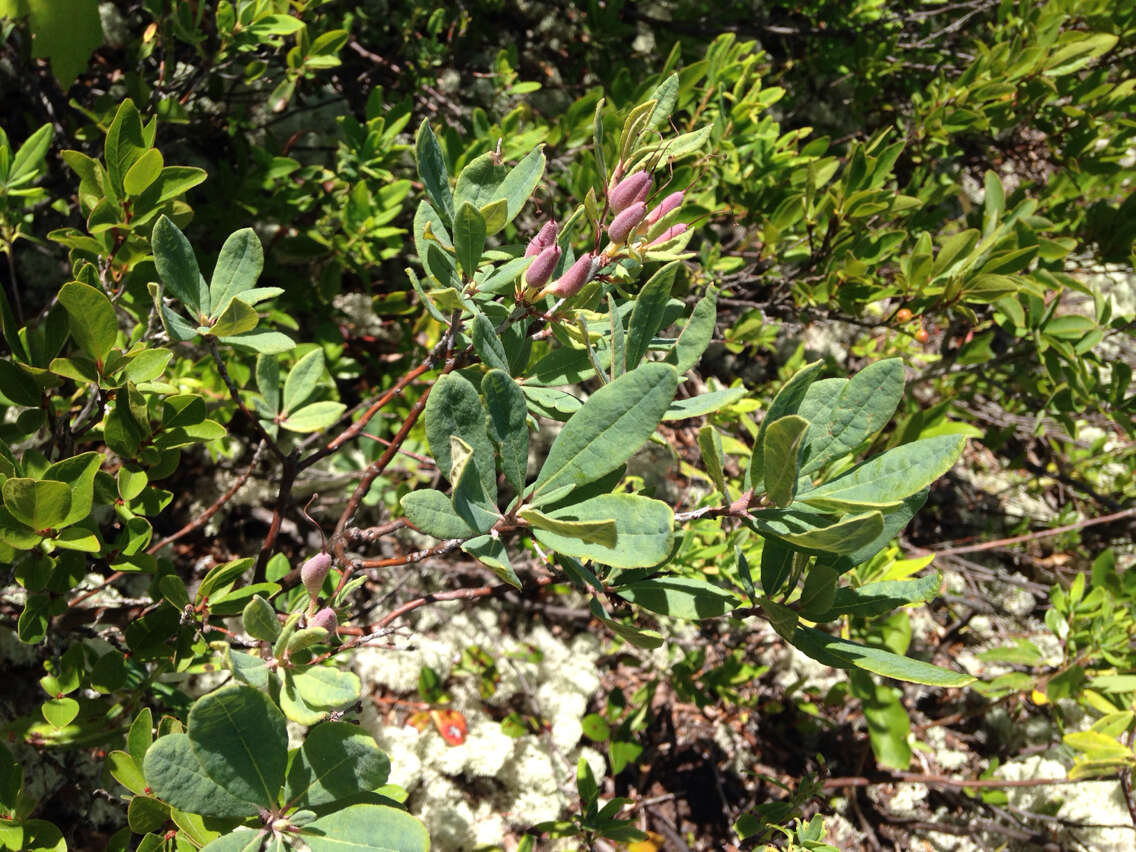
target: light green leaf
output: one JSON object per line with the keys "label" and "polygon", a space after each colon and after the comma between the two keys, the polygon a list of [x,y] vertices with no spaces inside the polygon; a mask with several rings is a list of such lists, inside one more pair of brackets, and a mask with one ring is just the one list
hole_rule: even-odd
{"label": "light green leaf", "polygon": [[649,362],[597,390],[565,425],[555,439],[535,484],[535,492],[546,491],[566,485],[579,485],[597,479],[625,462],[651,435],[674,396],[678,378],[673,366]]}
{"label": "light green leaf", "polygon": [[143,764],[146,782],[156,796],[180,810],[216,817],[246,817],[257,813],[259,808],[257,801],[247,801],[229,792],[206,773],[194,750],[188,735],[182,732],[161,737],[147,750]]}
{"label": "light green leaf", "polygon": [[505,371],[492,368],[482,379],[481,389],[488,411],[487,427],[489,436],[498,449],[502,471],[506,478],[518,493],[523,490],[527,469],[529,438],[526,422],[527,408],[524,395],[519,387]]}
{"label": "light green leaf", "polygon": [[210,304],[210,294],[200,273],[193,250],[185,236],[170,219],[163,215],[158,220],[153,229],[151,244],[159,276],[169,295],[183,303],[191,312],[195,319],[208,317]]}
{"label": "light green leaf", "polygon": [[4,481],[2,491],[5,507],[15,519],[38,531],[57,528],[68,516],[71,503],[71,489],[68,484],[49,480],[38,480],[20,477],[13,477]]}
{"label": "light green leaf", "polygon": [[639,581],[615,590],[621,597],[654,612],[686,620],[698,620],[722,616],[738,606],[739,602],[734,593],[699,579],[680,577],[670,577]]}
{"label": "light green leaf", "polygon": [[823,553],[844,554],[853,552],[879,535],[884,525],[882,514],[878,511],[847,517],[835,522],[828,516],[790,510],[763,510],[753,514],[750,523],[755,530],[765,536],[772,536],[798,549],[812,553]]}
{"label": "light green leaf", "polygon": [[229,338],[250,331],[256,327],[259,321],[259,316],[254,309],[239,299],[234,298],[229,301],[227,306],[210,330],[217,338]]}
{"label": "light green leaf", "polygon": [[335,811],[304,826],[300,834],[312,852],[428,852],[430,845],[428,833],[420,821],[406,812],[387,806],[367,804],[357,804]]}
{"label": "light green leaf", "polygon": [[489,367],[508,374],[509,370],[506,352],[493,324],[484,314],[479,312],[473,317],[472,340],[475,351],[485,364]]}
{"label": "light green leaf", "polygon": [[616,537],[612,545],[583,541],[577,537],[546,529],[535,528],[534,535],[545,546],[565,555],[592,560],[619,568],[649,567],[659,564],[670,555],[674,541],[674,518],[672,509],[666,503],[639,495],[623,494],[603,494],[547,512],[546,516],[554,520],[585,523],[614,521]]}
{"label": "light green leaf", "polygon": [[457,258],[466,279],[472,279],[484,249],[486,234],[486,225],[481,213],[469,203],[463,202],[455,214],[453,228],[453,240]]}
{"label": "light green leaf", "polygon": [[723,466],[724,462],[724,453],[721,437],[711,424],[705,424],[698,432],[698,441],[704,466],[708,474],[718,490],[724,496],[727,492]]}
{"label": "light green leaf", "polygon": [[262,641],[273,642],[280,636],[281,626],[276,616],[274,608],[261,595],[254,595],[245,606],[242,615],[242,624],[244,631],[254,638]]}
{"label": "light green leaf", "polygon": [[[454,485],[452,502],[455,512],[479,533],[487,533],[500,518],[500,514],[484,493],[481,484],[480,466],[474,457],[472,447],[455,435],[450,437],[453,463],[450,478]],[[482,463],[492,467],[493,461],[491,456]]]}
{"label": "light green leaf", "polygon": [[666,362],[674,364],[680,375],[696,366],[712,339],[717,317],[716,308],[717,289],[711,288],[703,298],[699,300],[673,348],[667,355]]}
{"label": "light green leaf", "polygon": [[831,498],[849,501],[888,502],[901,500],[921,490],[946,473],[959,457],[967,439],[960,435],[941,435],[902,445],[862,463],[847,473],[808,492],[809,498]]}
{"label": "light green leaf", "polygon": [[113,307],[107,296],[95,288],[74,280],[61,288],[58,299],[68,313],[72,335],[81,349],[100,364],[114,345],[118,331],[117,321]]}
{"label": "light green leaf", "polygon": [[498,189],[498,196],[506,202],[506,219],[499,227],[490,231],[494,232],[508,222],[513,220],[532,194],[544,173],[546,162],[542,147],[538,146],[531,151],[515,166],[506,174]]}
{"label": "light green leaf", "polygon": [[149,187],[159,175],[164,165],[164,160],[161,153],[155,148],[149,148],[132,164],[123,177],[123,189],[128,196],[138,196]]}
{"label": "light green leaf", "polygon": [[221,337],[221,342],[231,345],[249,349],[255,352],[263,354],[277,354],[288,351],[295,347],[295,342],[285,334],[274,331],[255,331],[231,337]]}
{"label": "light green leaf", "polygon": [[598,544],[607,548],[615,547],[617,537],[615,520],[578,521],[580,520],[559,520],[546,515],[537,509],[528,507],[518,511],[518,517],[527,522],[535,529],[553,533],[558,536],[577,539],[586,544]]}
{"label": "light green leaf", "polygon": [[813,620],[820,622],[830,621],[841,615],[853,615],[859,617],[873,617],[885,614],[899,607],[928,601],[938,593],[942,581],[940,573],[936,572],[916,579],[872,582],[856,588],[845,587],[837,589],[831,607],[826,614]]}
{"label": "light green leaf", "polygon": [[401,500],[402,509],[410,523],[416,528],[428,535],[441,539],[469,538],[476,535],[476,531],[471,527],[455,512],[450,498],[440,491],[429,489],[420,489],[407,493]]}
{"label": "light green leaf", "polygon": [[328,710],[341,708],[349,705],[358,700],[361,693],[361,682],[358,676],[353,672],[325,666],[315,666],[294,675],[295,687],[303,701],[311,707]]}
{"label": "light green leaf", "polygon": [[764,481],[764,434],[769,425],[784,416],[797,413],[809,387],[816,379],[824,363],[819,360],[802,367],[778,392],[765,415],[757,435],[743,484],[748,488]]}
{"label": "light green leaf", "polygon": [[50,59],[52,71],[62,90],[66,92],[77,77],[87,66],[92,52],[103,45],[103,34],[97,4],[88,0],[25,0],[30,14],[29,22],[32,35],[33,57]]}
{"label": "light green leaf", "polygon": [[280,423],[281,427],[295,432],[306,433],[316,432],[329,427],[335,423],[347,408],[343,403],[332,401],[318,401],[303,407],[291,414]]}
{"label": "light green leaf", "polygon": [[521,589],[521,583],[512,566],[506,549],[500,540],[490,535],[482,535],[465,542],[461,549],[488,567],[502,580],[517,589]]}
{"label": "light green leaf", "polygon": [[744,397],[748,391],[743,387],[736,387],[713,391],[684,399],[675,399],[669,406],[662,419],[666,421],[679,420],[704,416],[733,403]]}
{"label": "light green leaf", "polygon": [[288,374],[284,385],[283,408],[285,412],[292,411],[299,407],[315,390],[324,373],[324,354],[322,348],[316,347],[297,361]]}
{"label": "light green leaf", "polygon": [[163,348],[147,348],[132,356],[125,369],[125,374],[128,380],[136,384],[153,381],[163,373],[173,354],[170,350]]}
{"label": "light green leaf", "polygon": [[764,481],[766,493],[773,505],[783,507],[791,503],[795,494],[798,480],[798,461],[801,444],[810,425],[806,419],[797,415],[788,415],[775,421],[766,429],[763,443],[764,461]]}
{"label": "light green leaf", "polygon": [[43,162],[53,137],[53,126],[48,123],[43,125],[30,135],[19,148],[14,155],[7,177],[7,185],[9,189],[13,189],[28,181],[33,179]]}
{"label": "light green leaf", "polygon": [[487,152],[474,159],[466,165],[458,176],[454,192],[454,208],[460,207],[462,203],[468,203],[479,209],[501,198],[501,186],[508,172],[506,167],[497,163],[495,152]]}
{"label": "light green leaf", "polygon": [[129,169],[150,147],[145,140],[141,117],[136,107],[128,97],[120,105],[107,131],[104,149],[104,154],[111,186],[108,193],[109,200],[113,200],[123,189],[124,178]]}
{"label": "light green leaf", "polygon": [[798,626],[793,633],[792,644],[811,657],[826,665],[844,669],[857,668],[897,680],[947,688],[965,686],[975,681],[974,677],[886,651],[841,639],[813,628]]}
{"label": "light green leaf", "polygon": [[386,782],[390,769],[389,757],[378,747],[373,737],[357,725],[340,722],[324,722],[311,729],[290,768],[284,797],[289,804],[310,807],[326,804],[360,793],[376,790]]}
{"label": "light green leaf", "polygon": [[213,316],[224,312],[230,300],[254,288],[263,268],[263,250],[260,242],[252,228],[244,228],[233,233],[225,240],[213,272],[209,287]]}
{"label": "light green leaf", "polygon": [[67,513],[57,524],[57,528],[65,527],[82,520],[88,516],[92,508],[95,476],[105,459],[103,454],[92,452],[86,452],[54,463],[45,470],[41,479],[55,481],[66,484],[70,490],[70,504]]}

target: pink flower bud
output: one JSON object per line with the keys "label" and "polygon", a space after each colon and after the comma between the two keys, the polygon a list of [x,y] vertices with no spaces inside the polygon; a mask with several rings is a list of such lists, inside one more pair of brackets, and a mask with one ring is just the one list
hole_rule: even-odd
{"label": "pink flower bud", "polygon": [[648,247],[659,245],[677,237],[686,232],[688,228],[687,224],[683,223],[678,223],[666,229],[655,239],[648,244]]}
{"label": "pink flower bud", "polygon": [[645,171],[639,171],[625,178],[609,190],[608,200],[612,209],[615,213],[621,212],[633,204],[645,201],[651,187],[652,180],[650,174]]}
{"label": "pink flower bud", "polygon": [[666,196],[647,216],[645,221],[649,224],[654,224],[667,214],[679,207],[684,199],[685,191],[678,191]]}
{"label": "pink flower bud", "polygon": [[555,244],[557,239],[557,232],[558,226],[555,220],[549,220],[542,227],[538,233],[528,244],[524,256],[527,257],[538,255],[545,249]]}
{"label": "pink flower bud", "polygon": [[317,627],[325,629],[330,634],[335,634],[338,626],[337,617],[335,611],[329,607],[325,607],[319,611],[308,620],[308,627]]}
{"label": "pink flower bud", "polygon": [[576,294],[592,277],[599,265],[598,260],[589,252],[580,256],[564,274],[542,292],[541,297],[551,295],[560,298],[566,298]]}
{"label": "pink flower bud", "polygon": [[526,271],[524,278],[526,285],[534,290],[544,286],[550,279],[561,257],[561,248],[557,245],[553,244],[542,250],[536,257]]}
{"label": "pink flower bud", "polygon": [[310,597],[316,599],[329,572],[332,562],[330,554],[322,552],[308,559],[301,568],[301,580]]}
{"label": "pink flower bud", "polygon": [[628,207],[616,216],[608,228],[608,235],[612,242],[617,244],[624,243],[635,228],[642,220],[646,212],[646,205],[642,202],[638,202]]}

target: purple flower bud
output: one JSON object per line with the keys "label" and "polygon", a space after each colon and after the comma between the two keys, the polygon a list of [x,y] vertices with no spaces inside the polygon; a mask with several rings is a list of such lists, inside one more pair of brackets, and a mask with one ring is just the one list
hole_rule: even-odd
{"label": "purple flower bud", "polygon": [[324,629],[330,634],[335,634],[338,626],[337,617],[335,611],[329,607],[325,607],[308,619],[308,627],[319,627]]}
{"label": "purple flower bud", "polygon": [[645,202],[638,202],[628,207],[616,216],[608,228],[608,235],[612,242],[619,244],[626,242],[627,238],[644,217],[646,210]]}
{"label": "purple flower bud", "polygon": [[591,278],[598,267],[598,260],[589,252],[580,256],[568,270],[552,284],[543,291],[542,296],[551,295],[560,298],[565,298],[575,295]]}
{"label": "purple flower bud", "polygon": [[330,554],[322,552],[308,559],[301,568],[301,580],[310,597],[316,599],[329,572],[332,562]]}
{"label": "purple flower bud", "polygon": [[555,220],[549,220],[542,227],[538,233],[528,244],[524,256],[527,257],[538,255],[545,249],[556,244],[558,225]]}
{"label": "purple flower bud", "polygon": [[686,232],[689,227],[684,223],[678,223],[666,229],[655,239],[648,244],[648,247],[659,245],[677,237]]}
{"label": "purple flower bud", "polygon": [[677,191],[664,198],[646,217],[646,222],[653,225],[664,216],[679,207],[684,199],[685,191]]}
{"label": "purple flower bud", "polygon": [[550,279],[561,257],[561,248],[554,244],[542,250],[535,258],[526,271],[524,278],[526,286],[535,290],[544,286]]}
{"label": "purple flower bud", "polygon": [[636,203],[645,201],[651,187],[652,181],[650,174],[645,171],[639,171],[625,178],[610,190],[608,197],[611,208],[615,213],[619,213]]}

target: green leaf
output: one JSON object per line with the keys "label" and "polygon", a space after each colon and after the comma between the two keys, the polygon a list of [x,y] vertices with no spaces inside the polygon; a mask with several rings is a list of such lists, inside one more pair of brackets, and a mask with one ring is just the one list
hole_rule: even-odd
{"label": "green leaf", "polygon": [[566,485],[579,485],[597,479],[625,462],[651,435],[674,396],[679,377],[672,366],[656,363],[648,363],[618,378],[596,391],[565,425],[554,441],[534,486],[534,493],[553,490]]}
{"label": "green leaf", "polygon": [[102,292],[91,286],[75,281],[67,284],[60,290],[58,298],[69,315],[71,333],[79,347],[100,364],[114,345],[118,331],[117,321],[112,303]]}
{"label": "green leaf", "polygon": [[818,560],[808,570],[798,603],[799,611],[802,617],[815,621],[831,607],[834,598],[839,575],[835,568],[827,562]]}
{"label": "green leaf", "polygon": [[762,588],[766,596],[772,596],[778,593],[791,574],[796,556],[796,552],[787,544],[776,538],[766,538],[761,554],[760,577]]}
{"label": "green leaf", "polygon": [[873,617],[885,614],[899,607],[927,601],[937,594],[941,585],[941,577],[937,572],[915,579],[872,582],[855,588],[846,587],[837,589],[832,605],[826,614],[814,620],[821,622],[832,620],[841,615],[851,615],[859,617]]}
{"label": "green leaf", "polygon": [[227,338],[250,331],[256,327],[259,321],[259,317],[256,310],[239,299],[231,299],[224,311],[210,330],[212,334],[222,339]]}
{"label": "green leaf", "polygon": [[773,505],[783,507],[792,503],[798,480],[798,463],[800,447],[810,424],[806,419],[797,415],[788,415],[775,421],[766,429],[763,443],[764,463],[764,482],[766,494]]}
{"label": "green leaf", "polygon": [[440,211],[446,222],[452,221],[454,214],[454,204],[444,157],[437,140],[427,121],[423,120],[417,133],[415,143],[418,171],[435,211]]}
{"label": "green leaf", "polygon": [[704,416],[736,402],[748,393],[747,389],[743,387],[736,387],[713,391],[684,399],[675,399],[669,406],[662,419],[666,421],[678,420]]}
{"label": "green leaf", "polygon": [[149,187],[159,175],[164,165],[163,155],[155,148],[149,148],[135,161],[125,173],[123,179],[123,189],[128,196],[138,196]]}
{"label": "green leaf", "polygon": [[126,751],[116,750],[107,754],[107,764],[112,777],[129,790],[138,795],[145,795],[146,782],[139,763]]}
{"label": "green leaf", "polygon": [[149,707],[145,707],[140,710],[129,728],[126,740],[127,750],[136,763],[141,766],[145,753],[153,742],[153,714]]}
{"label": "green leaf", "polygon": [[209,287],[211,305],[214,317],[224,312],[230,300],[239,296],[246,291],[254,288],[263,268],[263,249],[255,232],[250,228],[244,228],[233,233],[225,240],[213,272]]}
{"label": "green leaf", "polygon": [[3,481],[2,492],[5,506],[14,518],[37,531],[57,528],[68,516],[71,504],[71,487],[65,483],[48,480],[37,480],[29,478],[15,477]]}
{"label": "green leaf", "polygon": [[530,197],[543,176],[546,160],[542,148],[538,146],[532,150],[515,166],[506,174],[499,187],[498,194],[506,203],[506,221],[501,226],[513,220]]}
{"label": "green leaf", "polygon": [[526,423],[527,409],[524,395],[519,385],[503,370],[491,369],[482,379],[481,389],[488,411],[487,428],[489,437],[497,447],[504,476],[519,494],[523,489],[527,471],[529,436]]}
{"label": "green leaf", "polygon": [[227,344],[249,349],[260,354],[277,354],[288,351],[295,347],[295,342],[290,338],[282,333],[274,331],[256,331],[242,334],[238,336],[220,338],[221,342]]}
{"label": "green leaf", "polygon": [[680,375],[696,366],[712,339],[717,317],[716,307],[717,289],[711,288],[703,298],[699,300],[673,348],[667,355],[666,362],[674,364]]}
{"label": "green leaf", "polygon": [[877,537],[883,529],[883,515],[877,511],[846,517],[831,524],[831,516],[818,516],[800,512],[780,510],[763,510],[753,514],[750,524],[758,532],[765,536],[772,536],[799,550],[815,554],[824,553],[843,554],[850,553]]}
{"label": "green leaf", "polygon": [[704,466],[708,474],[718,490],[724,497],[727,493],[727,487],[724,472],[724,451],[720,434],[709,424],[705,424],[698,432],[698,442]]}
{"label": "green leaf", "polygon": [[254,638],[262,641],[273,642],[278,638],[281,632],[281,626],[274,609],[270,603],[259,595],[254,595],[245,606],[242,615],[242,624],[244,631]]}
{"label": "green leaf", "polygon": [[471,280],[475,272],[484,249],[486,234],[486,225],[481,213],[473,205],[463,202],[456,212],[453,225],[453,240],[458,261],[466,278]]}
{"label": "green leaf", "polygon": [[171,220],[163,214],[153,228],[151,243],[155,263],[159,276],[169,295],[183,303],[191,312],[195,319],[209,316],[210,298],[209,291],[200,273],[193,250],[185,236]]}
{"label": "green leaf", "polygon": [[[449,477],[453,464],[450,443],[450,436],[457,436],[470,446],[476,459],[494,459],[494,451],[487,432],[487,412],[473,384],[457,373],[449,373],[438,379],[430,393],[424,412],[426,433],[431,452],[444,476]],[[478,465],[483,492],[490,503],[495,503],[497,494],[495,465],[490,464]]]}
{"label": "green leaf", "polygon": [[41,403],[43,392],[38,384],[29,373],[20,367],[12,360],[5,359],[0,361],[0,392],[6,399],[15,404],[26,407],[38,407]]}
{"label": "green leaf", "polygon": [[469,538],[476,535],[476,531],[457,514],[450,499],[442,492],[430,489],[420,489],[408,493],[401,499],[401,505],[406,517],[413,526],[428,535],[441,539]]}
{"label": "green leaf", "polygon": [[6,184],[9,189],[17,188],[22,184],[35,178],[38,171],[44,160],[53,136],[52,124],[48,123],[43,125],[30,135],[20,146],[14,155],[7,176]]}
{"label": "green leaf", "polygon": [[80,705],[75,699],[67,697],[46,700],[41,706],[41,712],[45,720],[57,729],[62,729],[71,723],[79,713]]}
{"label": "green leaf", "polygon": [[738,606],[739,601],[733,593],[699,579],[679,577],[668,577],[635,582],[616,590],[621,597],[654,612],[686,620],[697,620],[723,616]]}
{"label": "green leaf", "polygon": [[[284,781],[287,758],[287,734],[284,716],[264,693],[250,687],[237,685],[223,688],[200,699],[193,705],[188,718],[188,736],[195,756],[206,774],[235,798],[258,808],[277,807],[277,798]],[[194,810],[176,802],[170,801],[182,810]],[[213,810],[196,812],[217,815]]]}
{"label": "green leaf", "polygon": [[[479,533],[487,533],[501,517],[496,508],[483,492],[481,479],[480,467],[475,458],[471,447],[456,435],[450,437],[453,466],[451,473],[451,479],[454,484],[452,500],[455,512]],[[482,464],[492,467],[492,457],[488,457]]]}
{"label": "green leaf", "polygon": [[859,445],[882,429],[892,417],[902,397],[905,382],[902,362],[897,357],[873,363],[849,379],[829,379],[814,383],[807,391],[797,413],[812,424],[805,438],[801,470],[802,474],[812,473],[832,461],[855,450]]}
{"label": "green leaf", "polygon": [[623,494],[604,494],[547,512],[545,516],[555,521],[577,522],[587,524],[610,521],[615,525],[615,542],[610,545],[595,541],[584,541],[574,535],[567,535],[551,529],[534,528],[534,536],[545,546],[562,554],[596,561],[603,564],[621,568],[649,567],[659,564],[670,555],[674,541],[674,518],[672,509],[666,503],[639,495]]}
{"label": "green leaf", "polygon": [[356,725],[340,722],[324,722],[311,729],[290,768],[284,797],[289,804],[305,807],[312,807],[347,798],[355,794],[375,790],[385,784],[390,772],[390,763],[387,756],[377,745],[373,737]]}
{"label": "green leaf", "polygon": [[502,580],[517,589],[521,589],[521,583],[512,566],[507,552],[502,542],[490,535],[482,535],[465,542],[461,549],[488,567]]}
{"label": "green leaf", "polygon": [[323,349],[316,347],[298,360],[289,372],[284,385],[283,406],[283,411],[288,412],[297,409],[315,390],[324,373],[325,366]]}
{"label": "green leaf", "polygon": [[765,416],[757,434],[743,486],[748,488],[764,481],[764,434],[769,425],[784,416],[797,413],[809,387],[815,380],[824,363],[818,360],[803,367],[778,391]]}
{"label": "green leaf", "polygon": [[428,852],[430,845],[429,836],[423,824],[417,819],[404,811],[383,805],[357,804],[339,810],[313,821],[301,829],[300,835],[312,852]]}
{"label": "green leaf", "polygon": [[503,345],[491,321],[483,314],[479,312],[473,317],[472,340],[475,351],[485,364],[489,367],[508,374],[509,369],[507,356]]}
{"label": "green leaf", "polygon": [[518,517],[527,522],[536,530],[554,533],[558,537],[577,539],[584,544],[597,544],[611,549],[616,544],[617,534],[615,521],[610,519],[586,521],[574,520],[559,520],[551,517],[534,508],[526,507],[518,511]]}
{"label": "green leaf", "polygon": [[144,137],[141,116],[130,98],[122,102],[107,131],[104,152],[110,184],[108,195],[111,201],[123,190],[124,178],[130,167],[141,158],[149,148]]}
{"label": "green leaf", "polygon": [[136,384],[153,381],[163,373],[173,354],[170,350],[163,348],[149,348],[143,350],[132,357],[125,368],[125,374],[128,380]]}
{"label": "green leaf", "polygon": [[673,261],[660,268],[645,284],[636,300],[630,319],[626,344],[626,366],[629,371],[634,370],[643,359],[652,340],[660,329],[677,272],[682,265],[680,261]]}
{"label": "green leaf", "polygon": [[329,710],[342,708],[358,700],[361,693],[361,683],[357,675],[349,671],[323,666],[315,666],[294,675],[295,687],[301,699],[311,707]]}
{"label": "green leaf", "polygon": [[160,737],[146,752],[143,768],[147,784],[158,797],[180,810],[216,817],[247,817],[257,813],[260,807],[255,801],[245,801],[229,792],[206,773],[193,748],[188,734],[176,733]]}
{"label": "green leaf", "polygon": [[87,66],[91,53],[103,45],[103,33],[97,4],[88,0],[25,0],[27,5],[34,57],[50,59],[53,74],[64,93]]}
{"label": "green leaf", "polygon": [[93,452],[87,452],[63,460],[48,467],[41,476],[42,480],[51,480],[66,484],[70,490],[70,505],[66,515],[57,523],[56,528],[66,527],[87,517],[92,508],[95,476],[105,459],[104,455]]}
{"label": "green leaf", "polygon": [[813,628],[797,626],[792,637],[792,644],[809,656],[826,665],[844,669],[857,668],[897,680],[941,687],[963,687],[975,681],[974,677],[882,650],[841,639]]}
{"label": "green leaf", "polygon": [[454,206],[459,208],[462,203],[468,203],[479,209],[501,198],[501,186],[508,172],[506,167],[498,163],[495,152],[487,152],[476,157],[463,168],[457,178],[454,194]]}
{"label": "green leaf", "polygon": [[881,503],[901,500],[925,488],[949,470],[961,454],[966,442],[965,436],[948,434],[923,439],[902,445],[864,462],[837,478],[821,485],[802,496],[802,500],[824,498],[829,501],[837,500]]}
{"label": "green leaf", "polygon": [[906,770],[910,764],[912,753],[907,741],[910,733],[910,719],[901,702],[902,693],[891,687],[875,683],[871,676],[863,672],[853,671],[849,677],[852,694],[860,699],[870,738],[870,742],[877,761],[880,765],[891,769]]}
{"label": "green leaf", "polygon": [[164,826],[169,819],[170,811],[169,805],[150,796],[142,795],[136,795],[130,799],[127,810],[127,823],[133,833],[140,834],[158,830]]}

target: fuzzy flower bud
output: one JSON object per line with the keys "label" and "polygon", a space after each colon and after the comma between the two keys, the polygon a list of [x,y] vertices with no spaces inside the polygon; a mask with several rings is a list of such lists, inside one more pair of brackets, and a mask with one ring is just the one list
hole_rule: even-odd
{"label": "fuzzy flower bud", "polygon": [[528,244],[524,256],[527,257],[538,255],[544,250],[556,244],[558,225],[555,220],[549,220],[542,227],[538,233]]}
{"label": "fuzzy flower bud", "polygon": [[567,298],[576,294],[591,278],[598,267],[598,259],[589,252],[580,256],[565,273],[542,292],[542,297],[550,295],[560,298]]}
{"label": "fuzzy flower bud", "polygon": [[646,206],[644,202],[637,202],[628,207],[616,216],[608,227],[608,235],[612,242],[619,244],[624,243],[635,228],[642,220],[646,212]]}
{"label": "fuzzy flower bud", "polygon": [[669,227],[665,230],[656,238],[649,243],[648,247],[662,244],[681,235],[687,231],[688,227],[685,223],[679,223]]}
{"label": "fuzzy flower bud", "polygon": [[542,250],[535,258],[526,271],[524,278],[526,286],[534,290],[544,286],[550,279],[561,257],[561,250],[558,245],[554,244]]}
{"label": "fuzzy flower bud", "polygon": [[308,559],[301,568],[301,580],[309,595],[313,600],[317,598],[330,569],[332,562],[330,554],[321,552]]}
{"label": "fuzzy flower bud", "polygon": [[663,217],[681,205],[685,195],[685,191],[677,191],[667,196],[647,215],[646,220],[647,224],[653,225]]}
{"label": "fuzzy flower bud", "polygon": [[324,629],[330,634],[335,634],[338,626],[337,617],[335,611],[329,607],[325,607],[309,618],[308,623],[308,627],[319,627]]}
{"label": "fuzzy flower bud", "polygon": [[608,199],[613,212],[618,213],[639,202],[644,202],[650,190],[652,182],[650,174],[645,171],[639,171],[621,180],[618,184],[609,189]]}

